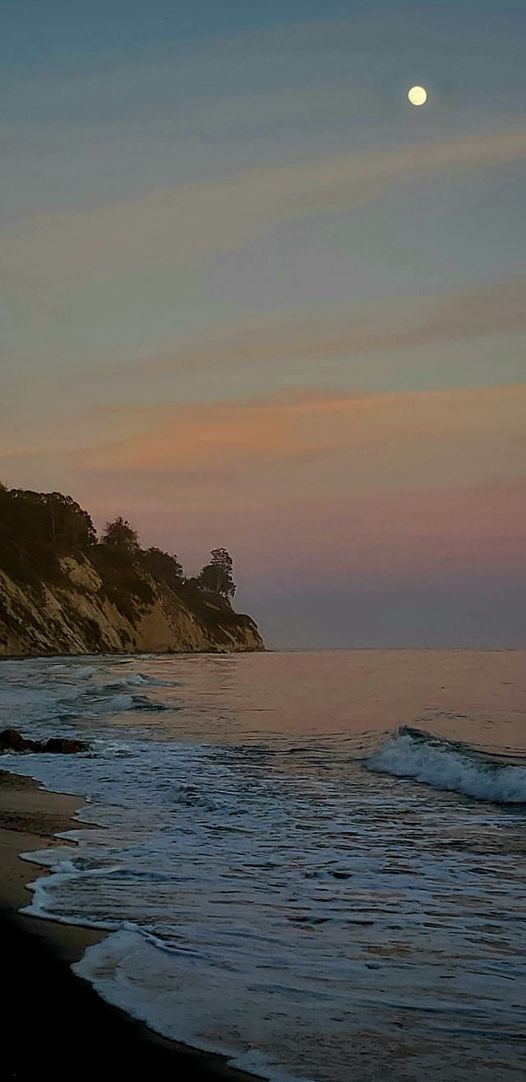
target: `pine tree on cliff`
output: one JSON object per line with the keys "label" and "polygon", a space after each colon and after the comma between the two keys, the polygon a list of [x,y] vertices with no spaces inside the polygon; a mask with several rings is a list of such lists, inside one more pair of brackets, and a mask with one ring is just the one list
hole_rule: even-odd
{"label": "pine tree on cliff", "polygon": [[217,548],[211,551],[211,561],[203,567],[196,581],[201,589],[217,594],[226,599],[234,596],[237,588],[233,579],[233,561],[228,552],[225,548]]}
{"label": "pine tree on cliff", "polygon": [[140,549],[138,534],[131,526],[129,522],[119,515],[115,520],[107,523],[101,539],[102,543],[126,551],[131,554],[138,553]]}

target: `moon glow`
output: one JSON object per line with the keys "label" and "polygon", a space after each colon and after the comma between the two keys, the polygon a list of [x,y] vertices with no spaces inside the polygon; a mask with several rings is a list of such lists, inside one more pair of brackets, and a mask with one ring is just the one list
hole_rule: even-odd
{"label": "moon glow", "polygon": [[415,106],[420,106],[425,104],[428,96],[425,88],[421,86],[412,86],[408,92],[408,98],[410,103]]}

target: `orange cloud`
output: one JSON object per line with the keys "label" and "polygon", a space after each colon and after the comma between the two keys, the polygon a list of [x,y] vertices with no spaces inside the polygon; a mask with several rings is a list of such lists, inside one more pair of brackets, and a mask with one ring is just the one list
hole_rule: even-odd
{"label": "orange cloud", "polygon": [[[186,481],[198,475],[202,484],[216,485],[219,476],[247,477],[249,486],[261,471],[273,471],[276,498],[285,477],[290,485],[291,470],[308,485],[316,482],[318,466],[323,467],[319,484],[328,489],[349,482],[356,488],[437,485],[445,483],[481,483],[495,477],[521,476],[526,469],[524,431],[526,408],[526,384],[512,386],[423,392],[351,395],[308,394],[279,396],[274,399],[199,405],[164,404],[158,407],[124,407],[119,410],[100,410],[98,421],[99,439],[73,456],[87,470],[100,474],[128,474]],[[111,438],[115,425],[129,434]]]}
{"label": "orange cloud", "polygon": [[[511,574],[523,564],[526,541],[526,384],[513,386],[411,393],[348,395],[305,393],[251,401],[189,406],[168,403],[156,408],[142,406],[100,409],[91,418],[91,436],[83,418],[83,447],[79,451],[78,418],[73,417],[45,451],[45,477],[41,478],[42,449],[35,447],[9,467],[9,483],[66,489],[86,504],[100,521],[122,512],[139,528],[143,541],[175,548],[193,571],[216,540],[232,548],[242,578],[273,581],[310,574],[330,579],[361,581],[362,577],[444,576],[495,569]],[[19,445],[20,457],[29,448]]]}
{"label": "orange cloud", "polygon": [[310,393],[241,402],[184,406],[173,403],[147,408],[142,406],[100,409],[91,418],[91,436],[83,417],[83,447],[79,450],[79,423],[75,417],[46,449],[44,481],[40,474],[41,450],[33,447],[34,458],[20,458],[15,478],[11,461],[9,483],[68,489],[102,520],[118,512],[128,515],[139,529],[145,543],[158,543],[176,548],[192,568],[206,557],[206,545],[220,541],[232,547],[246,580],[307,572],[336,576],[435,574],[497,567],[514,569],[523,561],[526,542],[526,384],[513,386],[385,394],[343,395]]}

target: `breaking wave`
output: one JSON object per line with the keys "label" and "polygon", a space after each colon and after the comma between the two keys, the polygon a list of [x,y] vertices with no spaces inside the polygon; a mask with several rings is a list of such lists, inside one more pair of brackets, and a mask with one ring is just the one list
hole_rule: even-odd
{"label": "breaking wave", "polygon": [[90,718],[109,717],[127,712],[160,712],[168,709],[165,703],[145,695],[133,693],[118,692],[118,688],[107,685],[102,688],[96,687],[87,689],[86,694],[65,699],[59,700],[55,714],[61,721],[78,720],[79,717]]}
{"label": "breaking wave", "polygon": [[462,743],[448,740],[407,726],[401,726],[397,733],[380,746],[365,764],[369,770],[413,779],[438,789],[457,792],[475,799],[505,804],[526,803],[526,766],[499,761]]}

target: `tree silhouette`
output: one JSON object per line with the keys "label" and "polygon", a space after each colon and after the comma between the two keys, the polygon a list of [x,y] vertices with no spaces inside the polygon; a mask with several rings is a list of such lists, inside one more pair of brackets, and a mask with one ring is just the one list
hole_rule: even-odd
{"label": "tree silhouette", "polygon": [[137,553],[139,550],[139,544],[138,533],[133,529],[128,521],[119,516],[116,519],[106,524],[101,540],[105,544],[132,553]]}
{"label": "tree silhouette", "polygon": [[183,581],[183,569],[182,565],[175,554],[171,555],[156,547],[151,547],[143,553],[143,561],[147,569],[154,578],[162,581],[173,587],[177,587],[181,585]]}
{"label": "tree silhouette", "polygon": [[47,512],[49,522],[50,538],[53,542],[73,550],[91,545],[96,542],[96,533],[90,516],[70,497],[57,492],[42,494],[42,500]]}
{"label": "tree silhouette", "polygon": [[211,561],[203,567],[197,579],[199,585],[201,589],[217,594],[226,599],[233,597],[236,591],[236,586],[233,579],[233,561],[228,552],[225,548],[216,548],[211,551]]}
{"label": "tree silhouette", "polygon": [[96,543],[96,534],[91,518],[71,496],[65,496],[58,492],[40,493],[29,490],[15,489],[10,490],[0,482],[0,493],[1,527],[13,530],[19,535],[26,537],[33,543],[50,543],[61,551],[74,551]]}

